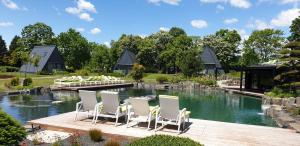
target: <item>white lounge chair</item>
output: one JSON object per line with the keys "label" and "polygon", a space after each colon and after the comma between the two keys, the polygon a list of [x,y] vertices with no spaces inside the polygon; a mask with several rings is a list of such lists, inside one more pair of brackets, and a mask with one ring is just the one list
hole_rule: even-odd
{"label": "white lounge chair", "polygon": [[154,107],[150,107],[147,99],[143,98],[129,98],[129,101],[130,105],[128,111],[127,126],[128,128],[129,122],[130,121],[135,121],[139,123],[140,122],[148,122],[148,130],[150,129],[150,125],[151,121],[155,119],[155,112],[158,108],[158,106]]}
{"label": "white lounge chair", "polygon": [[96,123],[98,119],[98,117],[113,118],[117,119],[116,120],[115,125],[117,125],[119,117],[126,115],[127,109],[127,108],[126,104],[124,104],[120,105],[119,99],[118,92],[105,91],[101,91],[100,93],[102,101],[102,105],[101,107],[97,107],[95,116],[94,123]]}
{"label": "white lounge chair", "polygon": [[93,116],[93,120],[95,119],[95,115],[97,107],[101,106],[101,103],[98,103],[96,97],[96,91],[91,91],[79,90],[79,96],[81,100],[81,101],[76,104],[76,115],[74,120],[77,120],[77,115],[78,117],[79,112],[87,112],[88,117],[89,119],[90,112],[91,112]]}
{"label": "white lounge chair", "polygon": [[157,112],[156,117],[155,130],[155,132],[157,128],[157,124],[160,123],[164,126],[169,124],[172,125],[177,125],[178,127],[178,133],[180,133],[180,129],[182,123],[183,125],[183,130],[185,125],[185,120],[189,118],[189,113],[191,112],[186,111],[186,108],[185,108],[181,110],[179,108],[179,101],[178,96],[160,95],[159,96],[159,101],[160,107],[158,111]]}

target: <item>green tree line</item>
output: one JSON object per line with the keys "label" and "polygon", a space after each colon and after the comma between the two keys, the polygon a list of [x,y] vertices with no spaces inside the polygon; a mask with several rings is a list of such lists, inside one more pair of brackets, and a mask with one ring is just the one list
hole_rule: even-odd
{"label": "green tree line", "polygon": [[243,40],[236,30],[221,29],[214,33],[203,37],[192,36],[188,36],[182,28],[174,27],[167,31],[161,31],[155,32],[144,38],[137,35],[127,34],[121,35],[119,39],[110,41],[110,47],[100,44],[94,42],[90,42],[77,31],[72,28],[55,36],[51,27],[43,23],[39,22],[35,24],[26,26],[21,30],[21,36],[15,36],[12,40],[8,49],[4,40],[0,37],[0,56],[1,54],[0,64],[18,67],[22,66],[22,55],[31,51],[35,45],[56,45],[59,49],[60,54],[63,56],[67,69],[71,70],[87,69],[93,72],[111,72],[125,48],[131,51],[137,56],[137,62],[145,67],[146,72],[176,73],[181,72],[188,76],[194,75],[203,69],[203,63],[200,58],[203,47],[209,47],[214,50],[223,68],[227,71],[237,66],[245,66],[269,61],[278,58],[280,50],[287,40],[295,40],[299,39],[299,30],[295,20],[291,27],[291,32],[296,32],[291,34],[288,39],[284,38],[283,30],[271,29],[257,30],[253,31],[248,39]]}

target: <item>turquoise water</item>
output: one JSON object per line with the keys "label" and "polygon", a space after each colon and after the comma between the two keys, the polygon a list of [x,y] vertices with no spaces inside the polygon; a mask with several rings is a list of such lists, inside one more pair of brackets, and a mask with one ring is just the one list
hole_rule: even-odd
{"label": "turquoise water", "polygon": [[[180,107],[191,111],[191,118],[237,123],[268,126],[275,126],[275,122],[270,118],[267,117],[262,114],[261,105],[261,100],[252,97],[235,94],[230,94],[220,90],[193,90],[189,91],[163,90],[141,89],[127,88],[125,89],[118,89],[121,100],[124,100],[131,96],[140,96],[153,94],[157,95],[162,94],[175,95],[180,97]],[[40,118],[67,112],[74,111],[76,103],[79,99],[76,92],[58,91],[60,92],[53,92],[48,94],[27,96],[6,96],[0,97],[0,105],[2,109],[23,123],[29,120]],[[159,101],[155,100],[150,102],[151,105],[158,105]],[[63,101],[60,103],[53,103],[53,101],[58,101]],[[97,98],[100,102],[100,97]]]}

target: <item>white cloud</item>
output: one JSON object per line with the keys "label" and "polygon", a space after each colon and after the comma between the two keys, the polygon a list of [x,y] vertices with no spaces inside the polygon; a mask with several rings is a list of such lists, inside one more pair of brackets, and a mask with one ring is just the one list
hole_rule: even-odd
{"label": "white cloud", "polygon": [[0,22],[0,27],[7,27],[15,25],[11,22]]}
{"label": "white cloud", "polygon": [[282,0],[280,1],[284,4],[291,3],[295,3],[300,2],[300,0]]}
{"label": "white cloud", "polygon": [[200,2],[205,3],[228,3],[232,6],[234,7],[246,9],[251,7],[252,5],[250,1],[248,0],[200,0]]}
{"label": "white cloud", "polygon": [[110,42],[106,41],[107,42],[102,43],[109,48],[111,47]]}
{"label": "white cloud", "polygon": [[182,1],[180,0],[148,0],[148,2],[158,5],[160,5],[160,3],[164,3],[172,5],[180,5],[178,4]]}
{"label": "white cloud", "polygon": [[291,25],[292,21],[300,15],[299,10],[300,12],[300,9],[296,8],[291,8],[293,9],[284,10],[286,11],[281,11],[280,14],[277,15],[275,19],[274,17],[271,21],[271,25],[273,26],[282,27]]}
{"label": "white cloud", "polygon": [[219,4],[216,6],[217,10],[224,10],[225,8],[225,7]]}
{"label": "white cloud", "polygon": [[74,7],[68,7],[64,10],[68,13],[76,15],[74,14],[80,14],[81,12],[78,8]]}
{"label": "white cloud", "polygon": [[88,12],[97,13],[97,11],[95,7],[92,3],[85,0],[77,0],[77,7],[69,7],[65,8],[65,11],[70,14],[76,15],[77,16],[81,19],[86,21],[90,21],[94,20],[90,15]]}
{"label": "white cloud", "polygon": [[85,30],[86,29],[80,27],[75,29],[80,32],[84,32]]}
{"label": "white cloud", "polygon": [[273,26],[262,20],[256,19],[254,20],[253,20],[246,26],[249,28],[256,29],[257,30],[261,30],[269,28],[273,28]]}
{"label": "white cloud", "polygon": [[90,15],[90,14],[83,12],[85,13],[81,13],[79,16],[80,19],[84,20],[89,22],[94,20]]}
{"label": "white cloud", "polygon": [[233,18],[229,19],[225,19],[224,22],[226,24],[234,24],[238,22],[239,20],[236,18]]}
{"label": "white cloud", "polygon": [[251,7],[252,3],[251,5],[250,1],[246,0],[230,0],[230,4],[235,7],[242,8],[246,9]]}
{"label": "white cloud", "polygon": [[171,29],[167,27],[160,27],[160,29],[159,27],[160,31],[169,31]]}
{"label": "white cloud", "polygon": [[14,2],[11,0],[1,0],[2,4],[6,7],[13,10],[20,10],[19,6]]}
{"label": "white cloud", "polygon": [[94,5],[90,2],[83,0],[78,0],[77,3],[78,9],[82,11],[85,10],[91,12],[96,13],[97,11]]}
{"label": "white cloud", "polygon": [[91,35],[92,34],[97,34],[101,33],[101,29],[96,27],[90,30]]}
{"label": "white cloud", "polygon": [[240,35],[243,40],[245,40],[249,38],[249,33],[248,35],[245,29],[238,29],[237,31]]}
{"label": "white cloud", "polygon": [[192,20],[190,23],[192,26],[199,29],[204,28],[208,26],[207,22],[204,20],[198,19],[196,20]]}

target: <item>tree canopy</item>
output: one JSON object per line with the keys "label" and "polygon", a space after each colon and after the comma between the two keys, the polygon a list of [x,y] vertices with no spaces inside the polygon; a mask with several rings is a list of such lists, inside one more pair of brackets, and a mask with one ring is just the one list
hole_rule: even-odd
{"label": "tree canopy", "polygon": [[60,53],[61,53],[68,68],[75,69],[80,69],[89,62],[90,58],[90,47],[87,40],[83,37],[80,33],[73,29],[69,29],[67,32],[63,32],[58,35],[57,39],[57,43]]}
{"label": "tree canopy", "polygon": [[[253,51],[248,51],[250,53],[254,53],[254,52],[258,55],[259,61],[259,63],[270,61],[270,60],[275,59],[278,57],[278,51],[282,46],[284,39],[283,35],[283,31],[279,30],[271,29],[265,29],[263,30],[259,30],[253,31],[249,38],[244,42],[244,48],[247,49],[251,49]],[[247,50],[245,50],[246,53]]]}
{"label": "tree canopy", "polygon": [[41,45],[49,45],[54,43],[54,34],[51,27],[43,23],[39,22],[32,25],[31,24],[23,28],[21,33],[23,45],[30,51],[32,50],[34,46]]}
{"label": "tree canopy", "polygon": [[300,15],[299,17],[292,21],[292,23],[290,27],[290,30],[291,34],[288,38],[289,41],[300,41]]}

